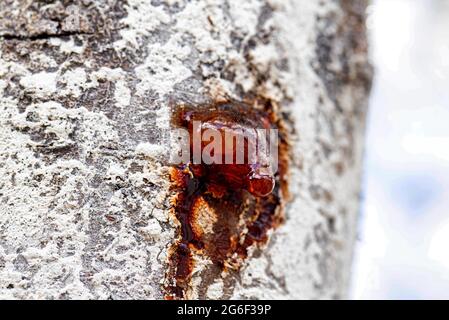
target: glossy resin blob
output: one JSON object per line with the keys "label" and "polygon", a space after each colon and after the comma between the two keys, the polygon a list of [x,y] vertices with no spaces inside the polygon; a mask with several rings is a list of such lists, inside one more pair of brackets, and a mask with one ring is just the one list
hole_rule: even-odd
{"label": "glossy resin blob", "polygon": [[[283,220],[283,208],[287,195],[286,177],[288,166],[288,142],[281,121],[276,117],[275,106],[269,101],[250,103],[229,100],[200,105],[190,105],[182,104],[174,106],[172,123],[176,127],[186,129],[189,133],[190,154],[188,162],[172,166],[171,177],[174,194],[172,200],[173,214],[179,225],[179,235],[171,250],[166,282],[167,299],[180,299],[190,297],[192,276],[199,261],[203,261],[202,271],[207,279],[223,277],[225,273],[239,268],[248,256],[248,248],[256,244],[265,243],[268,239],[268,231],[278,226]],[[244,163],[237,163],[237,143],[224,145],[211,152],[215,159],[223,159],[221,163],[205,163],[194,158],[195,149],[203,151],[212,140],[203,141],[200,136],[208,129],[212,129],[225,140],[225,132],[233,134],[238,139],[240,133],[245,132],[248,139],[243,139]],[[276,148],[278,160],[275,168],[270,158],[264,153],[255,157],[254,152],[257,148],[250,147],[251,134],[256,134],[255,129],[277,129],[278,141]],[[225,157],[233,158],[233,163],[225,162]],[[195,141],[195,133],[201,138]]]}

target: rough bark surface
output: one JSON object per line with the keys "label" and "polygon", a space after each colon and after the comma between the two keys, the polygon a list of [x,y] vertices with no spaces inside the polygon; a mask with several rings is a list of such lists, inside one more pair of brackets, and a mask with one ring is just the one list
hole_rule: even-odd
{"label": "rough bark surface", "polygon": [[2,0],[0,8],[0,298],[59,299],[92,298],[134,299],[163,298],[169,250],[176,238],[178,225],[170,214],[170,185],[163,157],[167,147],[162,132],[170,126],[169,100],[186,95],[209,96],[220,94],[237,99],[253,96],[262,96],[277,102],[290,131],[291,151],[289,186],[292,200],[286,206],[286,222],[271,233],[268,243],[252,250],[249,258],[238,272],[211,278],[200,272],[208,262],[196,266],[187,298],[343,298],[347,292],[356,227],[365,113],[371,78],[364,24],[366,1],[207,0],[203,1],[161,0],[42,1]]}

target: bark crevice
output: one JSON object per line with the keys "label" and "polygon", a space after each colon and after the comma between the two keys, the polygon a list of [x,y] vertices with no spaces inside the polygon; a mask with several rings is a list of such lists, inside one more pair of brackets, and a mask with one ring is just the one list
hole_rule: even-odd
{"label": "bark crevice", "polygon": [[43,33],[31,35],[26,35],[20,34],[20,35],[8,33],[0,34],[0,38],[2,38],[5,40],[11,40],[28,41],[45,40],[49,40],[55,38],[66,38],[72,36],[76,36],[95,35],[95,33],[93,32],[68,31],[67,31],[66,32],[54,33]]}

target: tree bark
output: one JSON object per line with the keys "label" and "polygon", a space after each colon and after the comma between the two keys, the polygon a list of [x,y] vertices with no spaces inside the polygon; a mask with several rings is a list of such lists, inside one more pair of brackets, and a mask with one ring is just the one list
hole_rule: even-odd
{"label": "tree bark", "polygon": [[160,299],[166,297],[170,275],[172,248],[179,235],[179,223],[173,215],[173,191],[168,174],[170,168],[163,159],[167,144],[164,133],[170,126],[170,101],[191,100],[190,96],[211,99],[220,95],[240,101],[261,97],[274,103],[288,133],[288,174],[289,200],[284,199],[284,223],[269,231],[269,241],[248,248],[248,257],[234,270],[218,274],[205,271],[211,263],[207,258],[197,262],[180,298],[235,298],[314,299],[347,297],[358,210],[365,115],[372,71],[368,61],[365,22],[366,1],[209,0],[205,1],[160,0],[43,1],[3,0],[0,4],[0,297],[20,299]]}

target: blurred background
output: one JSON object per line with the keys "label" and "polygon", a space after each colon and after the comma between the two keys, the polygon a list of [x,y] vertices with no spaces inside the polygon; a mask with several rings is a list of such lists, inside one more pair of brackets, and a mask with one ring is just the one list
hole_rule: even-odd
{"label": "blurred background", "polygon": [[367,132],[362,210],[355,256],[350,298],[359,299],[449,299],[449,0],[373,0],[369,8],[368,26],[371,40],[372,59],[376,72],[370,104]]}

